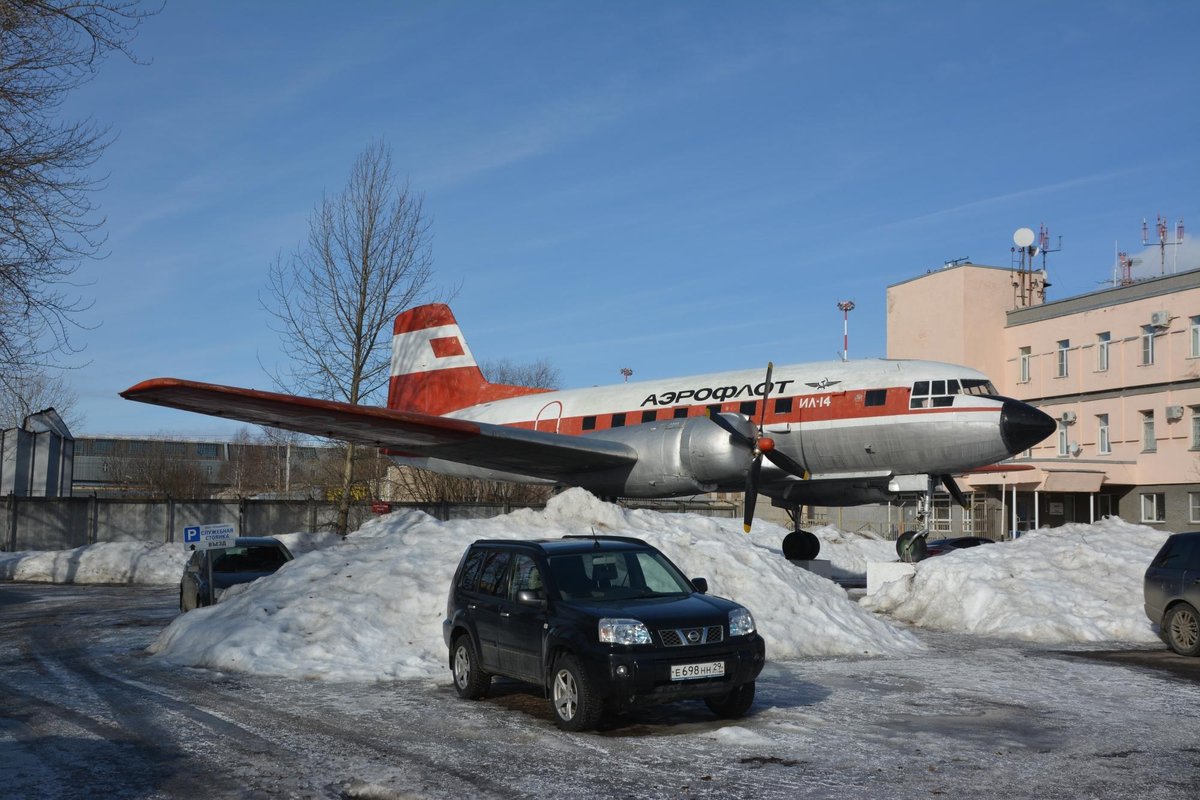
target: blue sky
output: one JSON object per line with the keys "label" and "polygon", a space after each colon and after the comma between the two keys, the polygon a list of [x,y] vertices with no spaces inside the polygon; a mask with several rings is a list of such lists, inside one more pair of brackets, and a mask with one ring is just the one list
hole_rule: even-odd
{"label": "blue sky", "polygon": [[[960,257],[1008,267],[1014,229],[1044,222],[1065,248],[1049,257],[1052,300],[1094,290],[1112,277],[1114,246],[1140,252],[1140,221],[1161,212],[1200,231],[1200,116],[1193,96],[1200,73],[1200,4],[1152,2],[933,2],[743,3],[683,2],[172,3],[144,25],[134,47],[145,66],[114,57],[69,103],[70,114],[92,115],[119,135],[98,166],[109,178],[96,197],[107,219],[109,257],[82,268],[94,306],[80,321],[98,328],[78,333],[87,365],[68,374],[85,420],[76,434],[215,434],[236,429],[218,420],[124,401],[116,393],[144,378],[167,375],[270,389],[263,366],[278,363],[278,341],[258,303],[271,259],[296,247],[323,192],[339,192],[357,155],[373,139],[384,139],[431,217],[437,283],[460,288],[452,304],[478,359],[550,360],[568,388],[616,382],[625,366],[639,379],[838,357],[843,337],[838,300],[851,299],[850,357],[885,356],[885,287]],[[1191,243],[1179,267],[1200,265]]]}

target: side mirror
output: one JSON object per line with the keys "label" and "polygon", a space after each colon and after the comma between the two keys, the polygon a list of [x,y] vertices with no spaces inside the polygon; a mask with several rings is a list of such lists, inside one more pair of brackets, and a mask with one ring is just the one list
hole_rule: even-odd
{"label": "side mirror", "polygon": [[692,578],[691,581],[697,592],[704,594],[708,592],[708,584],[706,579],[701,577],[696,578]]}
{"label": "side mirror", "polygon": [[548,602],[541,592],[529,590],[521,590],[517,592],[517,602],[522,605],[536,606],[544,609],[548,607]]}

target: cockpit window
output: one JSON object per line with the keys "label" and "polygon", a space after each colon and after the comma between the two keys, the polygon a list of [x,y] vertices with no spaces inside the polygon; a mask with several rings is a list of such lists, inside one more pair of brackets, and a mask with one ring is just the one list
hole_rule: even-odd
{"label": "cockpit window", "polygon": [[948,407],[953,405],[953,395],[960,394],[980,396],[997,394],[994,386],[985,379],[950,379],[948,380],[920,381],[914,382],[911,393],[910,408]]}

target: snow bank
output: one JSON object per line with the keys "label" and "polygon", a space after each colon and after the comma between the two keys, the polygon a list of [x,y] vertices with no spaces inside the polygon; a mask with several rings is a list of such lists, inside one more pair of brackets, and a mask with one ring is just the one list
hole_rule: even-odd
{"label": "snow bank", "polygon": [[494,519],[441,522],[419,512],[405,511],[372,520],[337,546],[307,554],[219,605],[183,615],[168,627],[149,650],[170,662],[211,668],[331,680],[366,680],[445,677],[447,654],[440,632],[451,578],[466,545],[478,538],[550,538],[592,532],[636,536],[655,544],[690,576],[708,578],[711,592],[734,599],[750,608],[767,643],[769,659],[819,655],[898,653],[922,648],[916,638],[863,610],[835,584],[795,567],[781,557],[782,529],[764,524],[751,537],[741,532],[740,521],[627,509],[601,502],[583,490],[570,490],[552,499],[545,511],[522,510]]}
{"label": "snow bank", "polygon": [[1148,565],[1169,534],[1111,517],[1092,525],[1073,524],[1030,532],[1017,540],[956,551],[920,562],[913,577],[885,584],[876,594],[862,599],[862,606],[926,628],[1049,642],[1121,641],[1143,643],[1157,642],[1157,637],[1143,610],[1143,576]]}
{"label": "snow bank", "polygon": [[146,542],[114,542],[93,544],[65,551],[37,551],[0,554],[0,579],[33,582],[92,584],[129,584],[170,585],[179,583],[187,557],[181,545]]}

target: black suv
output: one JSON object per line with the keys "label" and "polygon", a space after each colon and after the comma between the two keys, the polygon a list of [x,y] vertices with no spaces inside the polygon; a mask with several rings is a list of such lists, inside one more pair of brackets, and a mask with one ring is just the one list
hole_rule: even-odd
{"label": "black suv", "polygon": [[1146,614],[1153,623],[1160,626],[1160,634],[1175,652],[1188,656],[1200,656],[1200,617],[1197,610],[1200,606],[1200,532],[1187,532],[1170,535],[1144,574],[1144,601]]}
{"label": "black suv", "polygon": [[705,579],[688,580],[661,552],[640,539],[613,536],[567,537],[557,540],[481,540],[471,544],[460,561],[450,593],[443,628],[456,690],[463,698],[476,699],[486,694],[493,674],[539,685],[549,698],[557,726],[570,731],[594,728],[605,709],[617,710],[641,703],[703,698],[714,714],[729,718],[742,716],[754,702],[755,680],[764,665],[765,649],[749,611],[735,602],[708,595]]}

